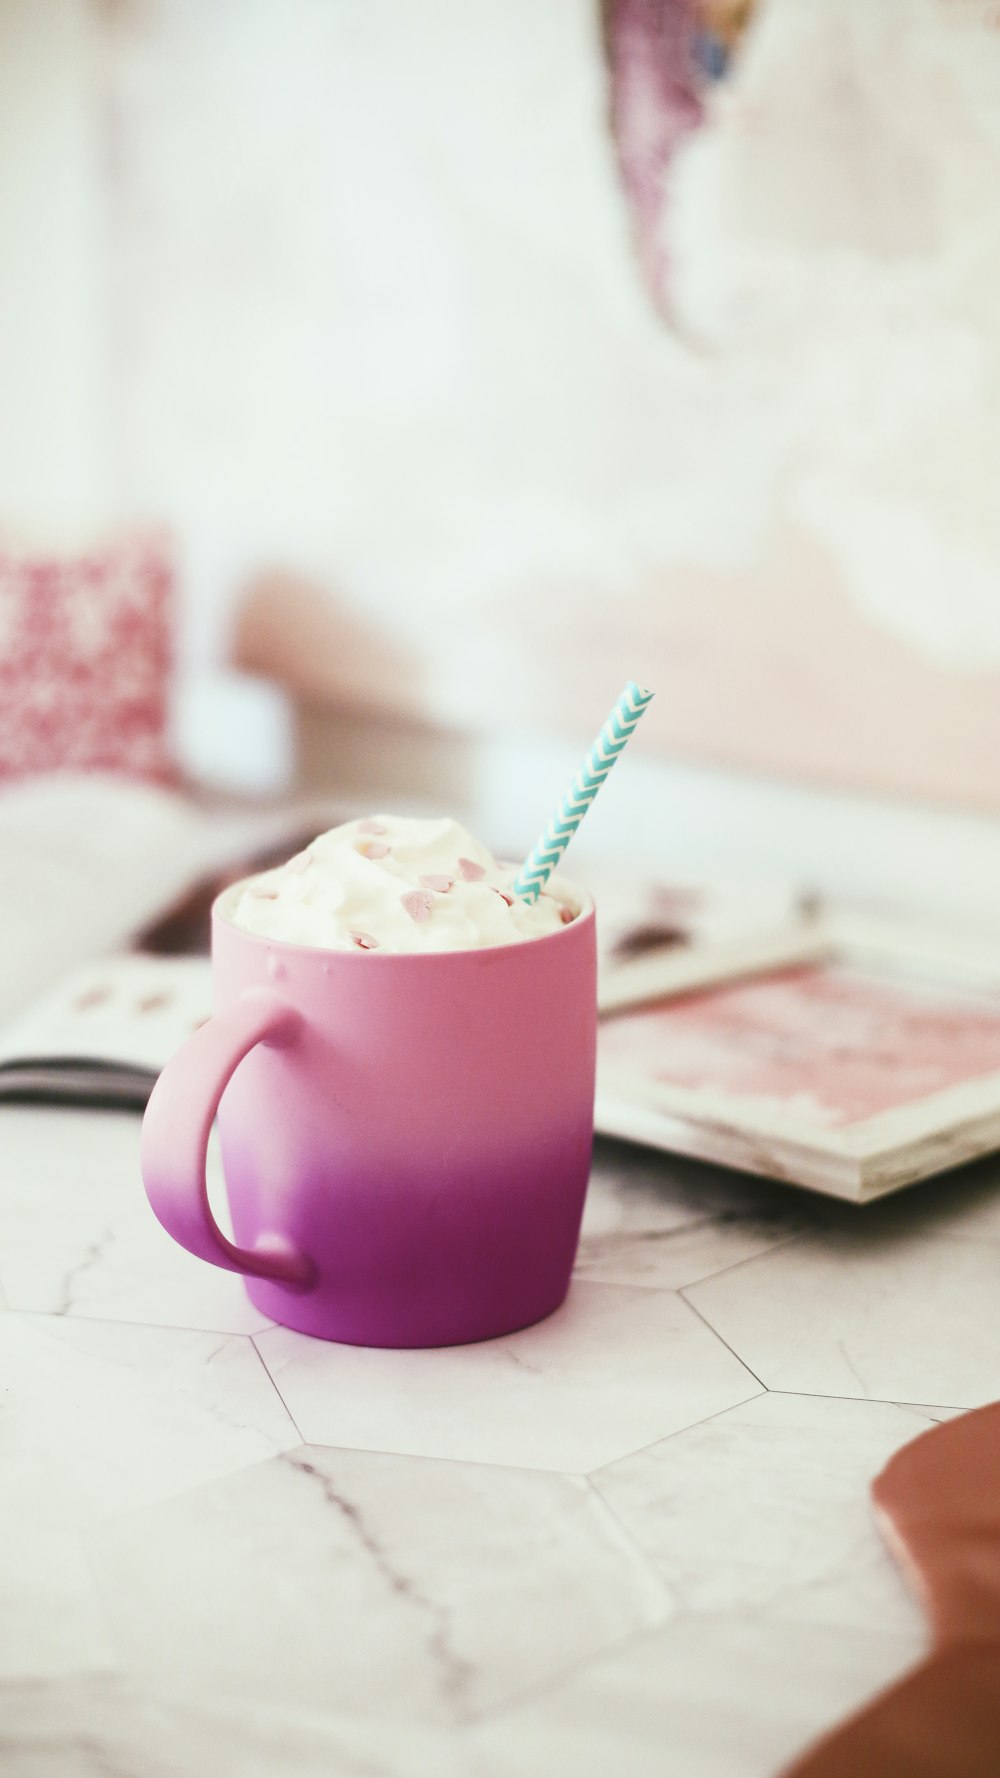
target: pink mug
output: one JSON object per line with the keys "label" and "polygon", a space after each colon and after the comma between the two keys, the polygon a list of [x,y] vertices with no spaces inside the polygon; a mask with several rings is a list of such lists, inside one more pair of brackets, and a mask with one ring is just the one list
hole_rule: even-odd
{"label": "pink mug", "polygon": [[[233,926],[226,914],[242,884],[223,893],[213,908],[214,1015],[169,1062],[152,1092],[142,1129],[141,1170],[152,1209],[173,1239],[203,1260],[244,1274],[249,1298],[263,1314],[294,1329],[331,1340],[371,1346],[424,1347],[482,1340],[529,1325],[555,1310],[567,1295],[591,1159],[596,1036],[595,919],[590,899],[564,881],[578,916],[552,934],[503,946],[428,954],[321,950],[263,938]],[[235,1242],[220,1230],[209,1206],[204,1165],[216,1114]]]}

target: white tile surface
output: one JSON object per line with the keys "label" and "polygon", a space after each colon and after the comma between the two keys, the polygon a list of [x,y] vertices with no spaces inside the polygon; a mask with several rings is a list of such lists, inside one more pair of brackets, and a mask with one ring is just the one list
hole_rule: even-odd
{"label": "white tile surface", "polygon": [[173,1696],[116,1677],[97,1680],[0,1684],[0,1778],[494,1778],[483,1753],[466,1733],[408,1723],[404,1734],[397,1723],[324,1711],[311,1713],[255,1705],[253,1709]]}
{"label": "white tile surface", "polygon": [[668,1778],[773,1778],[782,1764],[819,1733],[893,1679],[909,1660],[906,1648],[890,1636],[853,1631],[849,1636],[825,1627],[678,1616],[664,1630],[574,1674],[561,1685],[478,1730],[474,1738],[489,1761],[491,1778]]}
{"label": "white tile surface", "polygon": [[[134,1117],[0,1109],[0,1284],[13,1304],[0,1326],[0,1778],[487,1778],[762,1778],[908,1662],[924,1640],[920,1620],[873,1530],[867,1487],[893,1447],[962,1404],[999,1393],[1000,1165],[967,1171],[865,1213],[617,1144],[599,1143],[577,1280],[566,1308],[541,1326],[487,1345],[430,1353],[363,1352],[267,1327],[256,1336],[274,1381],[242,1329],[258,1326],[238,1280],[180,1254],[150,1216],[138,1179]],[[278,1389],[315,1447],[306,1452]]]}
{"label": "white tile surface", "polygon": [[813,1219],[798,1194],[716,1168],[603,1141],[597,1144],[583,1223],[576,1273],[577,1277],[675,1290],[782,1244],[811,1226]]}
{"label": "white tile surface", "polygon": [[770,1389],[972,1408],[1000,1396],[1000,1339],[996,1336],[1000,1296],[1000,1242],[953,1240],[934,1234],[868,1225],[860,1211],[856,1226],[836,1227],[690,1287],[684,1295]]}
{"label": "white tile surface", "polygon": [[118,1520],[92,1535],[91,1546],[123,1655],[146,1679],[186,1695],[358,1710],[380,1717],[460,1719],[546,1681],[667,1616],[665,1592],[593,1489],[577,1478],[305,1447],[150,1510]]}
{"label": "white tile surface", "polygon": [[576,1274],[577,1278],[677,1290],[795,1239],[791,1231],[751,1217],[731,1221],[712,1219],[675,1228],[661,1229],[652,1226],[641,1231],[597,1236],[587,1233],[583,1239]]}
{"label": "white tile surface", "polygon": [[823,1202],[778,1184],[707,1163],[607,1138],[596,1138],[584,1225],[586,1233],[642,1232],[646,1227],[677,1228],[709,1218],[738,1221],[747,1218],[786,1224],[792,1230],[811,1225]]}
{"label": "white tile surface", "polygon": [[720,1614],[728,1612],[867,1628],[874,1624],[912,1640],[915,1657],[924,1642],[923,1621],[878,1533],[868,1497],[869,1484],[895,1450],[934,1424],[928,1412],[884,1404],[766,1394],[601,1471],[592,1480],[640,1546],[651,1556],[679,1610]]}
{"label": "white tile surface", "polygon": [[276,1327],[257,1337],[258,1349],[304,1438],[317,1443],[584,1473],[759,1392],[759,1384],[676,1294],[585,1282],[575,1284],[564,1307],[544,1322],[503,1339],[465,1347],[431,1351],[391,1352],[330,1345]]}
{"label": "white tile surface", "polygon": [[299,1440],[248,1339],[183,1331],[7,1314],[0,1315],[0,1379],[2,1383],[3,1460],[0,1464],[0,1520],[8,1526],[54,1531],[81,1526],[164,1498],[276,1454]]}
{"label": "white tile surface", "polygon": [[[138,1167],[139,1116],[128,1113],[17,1106],[0,1106],[0,1282],[10,1308],[54,1314],[229,1332],[254,1332],[268,1325],[267,1319],[252,1307],[238,1275],[198,1262],[174,1243],[156,1221],[146,1199]],[[224,1191],[218,1159],[213,1153],[210,1169],[213,1200],[225,1224]]]}
{"label": "white tile surface", "polygon": [[112,1671],[117,1667],[117,1657],[93,1570],[78,1534],[72,1531],[37,1530],[5,1515],[0,1540],[0,1681],[42,1679],[63,1675]]}

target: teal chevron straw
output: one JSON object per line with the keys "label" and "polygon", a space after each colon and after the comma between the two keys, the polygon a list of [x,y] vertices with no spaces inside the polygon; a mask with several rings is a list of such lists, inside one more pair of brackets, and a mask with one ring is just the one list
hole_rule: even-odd
{"label": "teal chevron straw", "polygon": [[570,786],[520,870],[512,886],[513,894],[529,902],[535,901],[574,835],[607,776],[626,745],[654,694],[630,681],[602,728]]}

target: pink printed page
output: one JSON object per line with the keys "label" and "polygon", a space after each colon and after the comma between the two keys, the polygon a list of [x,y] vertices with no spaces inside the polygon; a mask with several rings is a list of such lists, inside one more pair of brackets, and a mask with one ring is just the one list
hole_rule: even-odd
{"label": "pink printed page", "polygon": [[645,1079],[753,1101],[793,1112],[798,1120],[824,1127],[843,1127],[1000,1068],[1000,1001],[930,984],[871,974],[852,967],[825,964],[796,967],[730,986],[708,990],[608,1020],[601,1026],[601,1064],[632,1068]]}

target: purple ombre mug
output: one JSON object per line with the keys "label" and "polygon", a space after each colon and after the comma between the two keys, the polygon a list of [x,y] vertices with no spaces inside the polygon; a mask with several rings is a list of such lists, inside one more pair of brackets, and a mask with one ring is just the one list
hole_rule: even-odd
{"label": "purple ombre mug", "polygon": [[[172,1238],[203,1260],[244,1274],[249,1298],[264,1315],[295,1329],[330,1340],[382,1347],[422,1347],[483,1340],[536,1322],[564,1301],[574,1260],[591,1159],[596,1037],[595,919],[590,898],[563,882],[578,917],[552,934],[503,946],[428,954],[319,950],[261,937],[235,927],[226,915],[243,885],[226,890],[213,907],[214,1015],[169,1062],[152,1092],[142,1129],[141,1170],[152,1209]],[[207,1143],[217,1113],[235,1244],[219,1229],[209,1205],[205,1169]]]}

